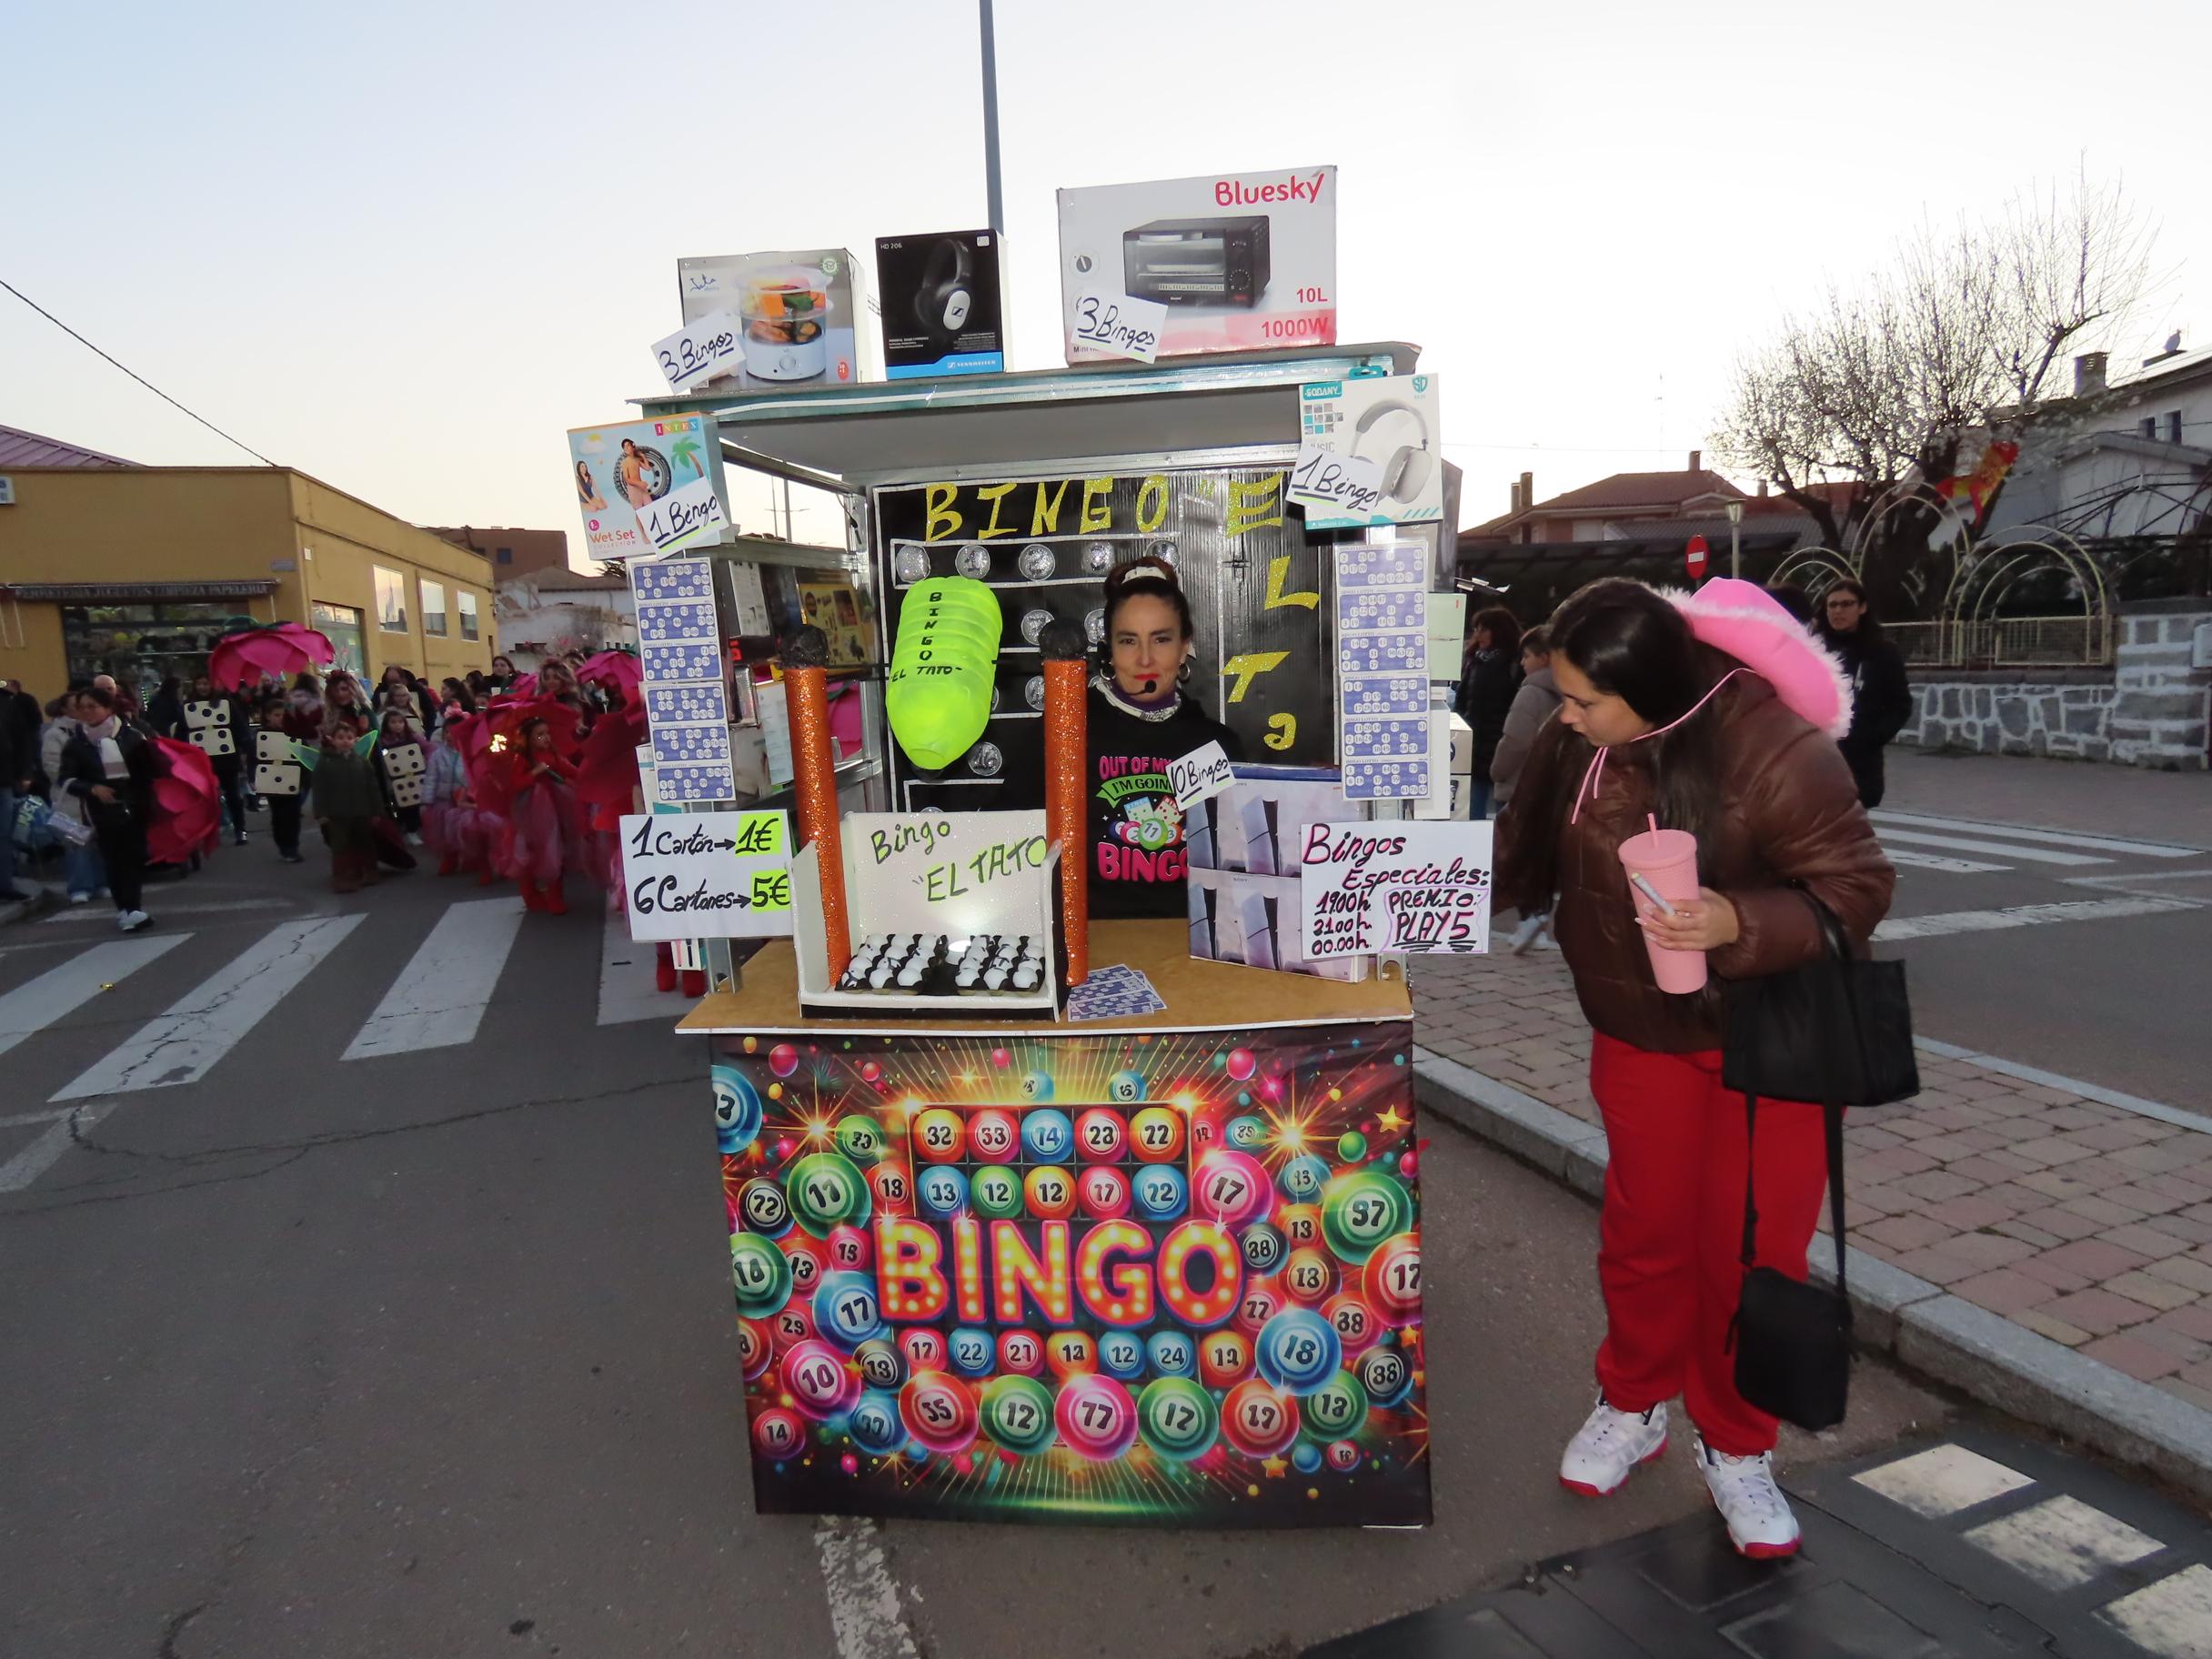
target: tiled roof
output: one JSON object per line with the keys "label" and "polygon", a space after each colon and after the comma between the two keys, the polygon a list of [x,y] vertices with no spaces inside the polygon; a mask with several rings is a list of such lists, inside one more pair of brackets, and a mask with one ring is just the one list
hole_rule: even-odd
{"label": "tiled roof", "polygon": [[1745,493],[1720,474],[1707,469],[1674,471],[1619,473],[1536,504],[1533,512],[1600,511],[1662,505],[1674,505],[1703,495],[1742,498]]}
{"label": "tiled roof", "polygon": [[0,468],[136,468],[136,463],[12,427],[0,425]]}

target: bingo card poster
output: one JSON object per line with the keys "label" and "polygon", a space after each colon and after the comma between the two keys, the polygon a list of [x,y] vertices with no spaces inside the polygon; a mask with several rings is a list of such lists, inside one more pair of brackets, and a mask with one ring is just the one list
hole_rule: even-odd
{"label": "bingo card poster", "polygon": [[779,1513],[1232,1527],[1426,1523],[1431,1516],[1410,1024],[1388,1022],[1208,1033],[1116,1033],[1036,1041],[785,1034],[719,1039],[712,1078],[757,1509]]}

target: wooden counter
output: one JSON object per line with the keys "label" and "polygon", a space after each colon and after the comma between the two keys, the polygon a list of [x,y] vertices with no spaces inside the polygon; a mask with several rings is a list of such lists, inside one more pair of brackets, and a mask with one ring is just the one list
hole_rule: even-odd
{"label": "wooden counter", "polygon": [[1191,1031],[1411,1020],[1410,994],[1401,969],[1386,967],[1388,977],[1351,983],[1198,960],[1188,955],[1188,930],[1180,920],[1095,921],[1091,930],[1090,954],[1093,967],[1124,964],[1145,974],[1168,1007],[1151,1015],[1076,1022],[1049,1019],[925,1020],[902,1012],[877,1018],[809,1020],[799,1011],[795,952],[789,940],[773,940],[743,966],[741,990],[709,994],[679,1023],[679,1031],[698,1034],[847,1031],[856,1034],[953,1034],[993,1032],[1047,1037],[1081,1037],[1120,1031]]}

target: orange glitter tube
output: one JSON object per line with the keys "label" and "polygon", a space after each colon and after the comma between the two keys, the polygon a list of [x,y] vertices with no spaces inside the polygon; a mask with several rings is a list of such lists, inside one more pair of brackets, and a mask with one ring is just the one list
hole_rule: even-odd
{"label": "orange glitter tube", "polygon": [[797,630],[781,652],[789,726],[799,845],[816,847],[823,925],[825,929],[829,980],[833,985],[848,968],[851,954],[842,862],[833,746],[829,725],[826,682],[827,640],[822,629],[809,626]]}
{"label": "orange glitter tube", "polygon": [[1045,628],[1040,638],[1044,684],[1044,745],[1047,839],[1060,844],[1061,898],[1070,988],[1084,983],[1088,973],[1088,829],[1084,805],[1087,744],[1088,652],[1084,632],[1078,625],[1058,620]]}

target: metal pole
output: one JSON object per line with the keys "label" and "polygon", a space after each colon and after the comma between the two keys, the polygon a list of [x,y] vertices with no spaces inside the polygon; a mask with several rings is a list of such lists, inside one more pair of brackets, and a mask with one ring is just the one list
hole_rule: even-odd
{"label": "metal pole", "polygon": [[992,0],[979,0],[981,44],[981,90],[989,229],[1000,233],[1003,228],[995,59],[995,37]]}
{"label": "metal pole", "polygon": [[1741,578],[1739,539],[1740,521],[1731,519],[1731,577],[1737,579]]}

